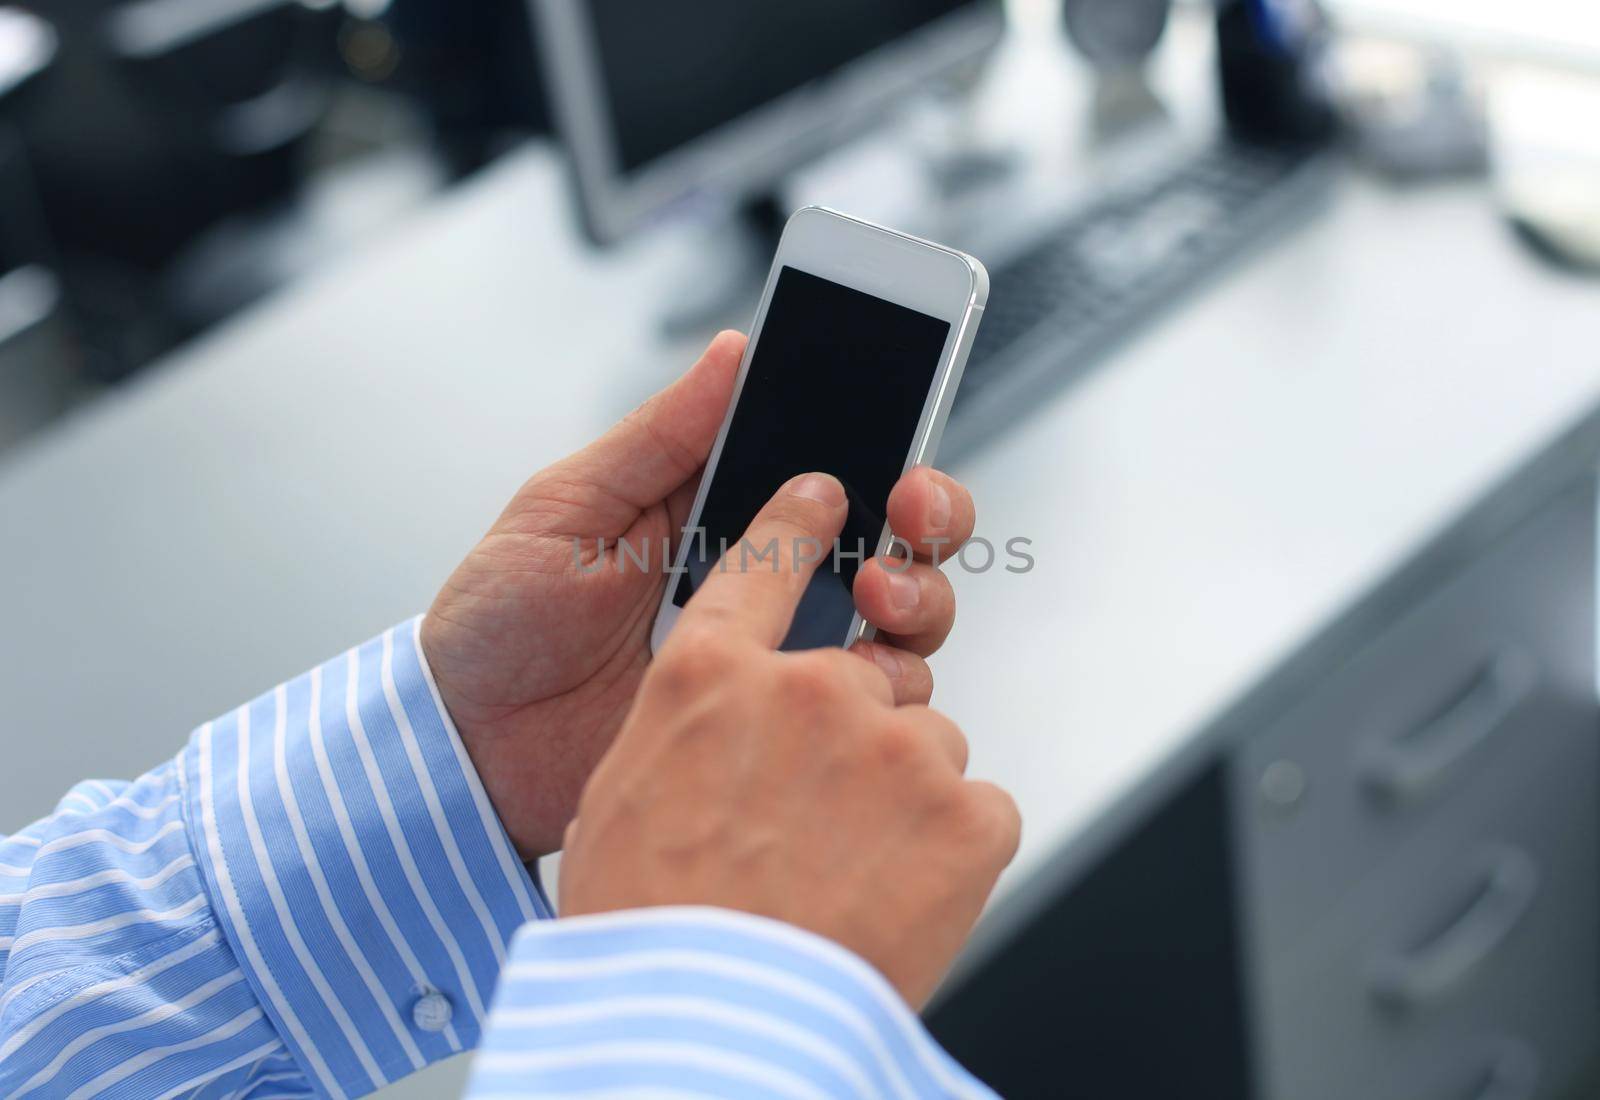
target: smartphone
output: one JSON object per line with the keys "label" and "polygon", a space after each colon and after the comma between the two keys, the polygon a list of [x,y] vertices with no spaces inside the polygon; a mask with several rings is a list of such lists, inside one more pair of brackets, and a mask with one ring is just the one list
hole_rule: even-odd
{"label": "smartphone", "polygon": [[[794,214],[785,226],[739,369],[730,408],[709,456],[652,632],[652,647],[658,650],[689,600],[727,551],[731,568],[748,524],[786,480],[816,470],[835,475],[846,489],[850,511],[837,547],[825,547],[781,648],[789,650],[848,645],[872,632],[855,611],[851,585],[862,563],[891,549],[886,507],[890,490],[905,471],[934,457],[987,298],[988,276],[981,263],[969,255],[819,207],[807,207]],[[759,558],[744,558],[746,568],[764,568]]]}

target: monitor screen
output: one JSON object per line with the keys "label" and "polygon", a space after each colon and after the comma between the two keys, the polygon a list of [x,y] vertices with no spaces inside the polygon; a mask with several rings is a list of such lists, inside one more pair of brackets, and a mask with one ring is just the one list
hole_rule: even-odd
{"label": "monitor screen", "polygon": [[975,0],[810,0],[802,4],[749,0],[690,0],[686,3],[591,0],[587,6],[609,108],[618,167],[624,175],[634,172],[666,153],[958,9],[971,5]]}

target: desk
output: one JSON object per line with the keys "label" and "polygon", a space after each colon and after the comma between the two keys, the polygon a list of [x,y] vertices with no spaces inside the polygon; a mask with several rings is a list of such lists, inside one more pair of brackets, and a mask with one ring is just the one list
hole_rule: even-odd
{"label": "desk", "polygon": [[[1057,882],[1097,860],[1202,757],[1236,703],[1257,697],[1329,630],[1356,630],[1376,605],[1472,556],[1590,468],[1600,450],[1600,293],[1548,269],[1521,250],[1472,185],[1395,192],[1353,176],[1341,181],[1326,217],[1221,281],[957,470],[978,497],[982,535],[1033,539],[1034,571],[955,576],[962,616],[950,649],[936,660],[937,700],[970,734],[973,772],[1011,788],[1026,816],[1025,842],[999,896],[1026,907],[1033,875]],[[6,827],[27,821],[84,772],[129,777],[175,750],[188,728],[421,607],[527,473],[587,440],[686,363],[686,351],[657,344],[649,305],[688,247],[674,236],[596,257],[574,237],[554,159],[536,148],[509,157],[392,239],[207,337],[0,467],[1,688],[10,736],[31,742],[27,766],[0,777]]]}

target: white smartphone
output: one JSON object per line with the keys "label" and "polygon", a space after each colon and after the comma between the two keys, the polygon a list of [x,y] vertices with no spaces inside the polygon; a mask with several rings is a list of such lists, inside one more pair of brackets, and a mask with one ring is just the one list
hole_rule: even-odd
{"label": "white smartphone", "polygon": [[983,265],[969,255],[819,207],[807,207],[792,215],[784,230],[737,376],[732,402],[707,463],[653,629],[651,646],[658,650],[689,600],[728,548],[730,561],[755,514],[792,476],[816,470],[833,474],[845,485],[850,511],[837,548],[826,546],[782,647],[789,650],[849,644],[872,633],[855,611],[851,587],[862,563],[891,549],[886,507],[890,491],[904,471],[933,459],[986,301],[989,280]]}

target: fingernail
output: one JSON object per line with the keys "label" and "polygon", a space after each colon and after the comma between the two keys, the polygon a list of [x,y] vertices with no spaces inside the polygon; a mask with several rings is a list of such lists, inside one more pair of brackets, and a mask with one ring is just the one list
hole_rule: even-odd
{"label": "fingernail", "polygon": [[941,532],[949,527],[952,513],[952,501],[948,491],[941,483],[930,479],[929,483],[930,487],[928,508],[929,512],[928,518],[931,529]]}
{"label": "fingernail", "polygon": [[903,666],[895,650],[886,646],[874,644],[868,647],[868,651],[874,662],[890,678],[899,678],[903,672]]}
{"label": "fingernail", "polygon": [[812,473],[801,476],[791,483],[789,491],[792,495],[817,502],[830,507],[838,507],[844,503],[845,498],[842,486],[836,479],[828,475],[819,473]]}
{"label": "fingernail", "polygon": [[902,573],[896,573],[885,570],[888,582],[891,601],[897,609],[908,610],[916,607],[920,599],[920,586],[913,576]]}

